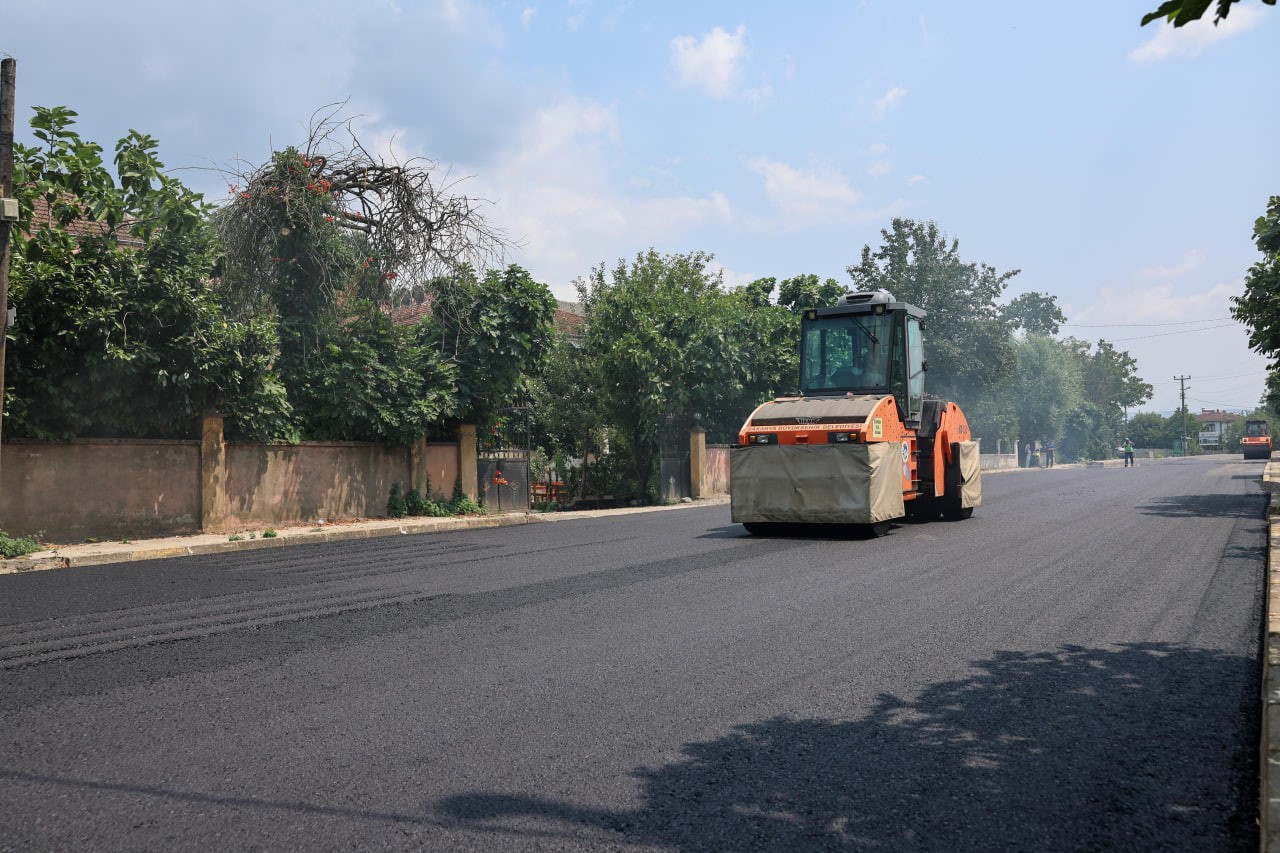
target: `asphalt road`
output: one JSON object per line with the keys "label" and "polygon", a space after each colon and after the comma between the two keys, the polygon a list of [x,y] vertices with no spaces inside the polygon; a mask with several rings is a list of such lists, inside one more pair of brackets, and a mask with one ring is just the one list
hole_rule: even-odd
{"label": "asphalt road", "polygon": [[903,525],[884,538],[748,538],[724,505],[488,530],[328,544],[0,577],[0,850],[657,849],[720,850],[1256,849],[1259,653],[1265,512],[1258,462],[1193,458],[1127,469],[1020,472],[985,478],[985,503],[968,522]]}

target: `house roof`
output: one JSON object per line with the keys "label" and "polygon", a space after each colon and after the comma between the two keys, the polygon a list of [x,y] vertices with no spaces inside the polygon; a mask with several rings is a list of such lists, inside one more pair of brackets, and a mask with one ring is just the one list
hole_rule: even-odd
{"label": "house roof", "polygon": [[1230,423],[1238,420],[1243,416],[1223,411],[1202,409],[1200,413],[1194,416],[1196,421],[1201,424],[1218,423]]}
{"label": "house roof", "polygon": [[[123,247],[138,249],[145,248],[145,242],[131,233],[126,224],[113,230],[105,223],[85,216],[74,220],[62,229],[72,236],[99,236],[113,232],[118,244]],[[51,206],[45,198],[37,197],[33,202],[33,212],[29,231],[34,231],[45,226],[60,227],[55,219]]]}
{"label": "house roof", "polygon": [[568,337],[577,338],[583,336],[586,321],[579,304],[560,300],[557,307],[553,320],[556,327],[560,332]]}
{"label": "house roof", "polygon": [[393,325],[400,326],[409,326],[416,325],[431,313],[429,301],[400,306],[390,307],[384,309],[389,316]]}

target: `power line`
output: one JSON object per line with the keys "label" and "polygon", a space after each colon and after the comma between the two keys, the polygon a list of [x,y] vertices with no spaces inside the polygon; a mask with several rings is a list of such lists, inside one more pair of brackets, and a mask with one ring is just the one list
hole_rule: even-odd
{"label": "power line", "polygon": [[1136,340],[1198,332],[1225,328],[1237,325],[1233,322],[1196,329],[1191,329],[1153,334],[1149,335],[1109,339],[1109,343]]}
{"label": "power line", "polygon": [[[1261,380],[1271,373],[1270,369],[1265,368],[1258,370],[1252,370],[1242,373],[1227,375],[1202,377],[1203,380],[1208,380],[1219,381],[1244,377],[1256,377]],[[1162,385],[1178,381],[1177,380],[1155,380],[1150,384]]]}
{"label": "power line", "polygon": [[1157,327],[1179,325],[1188,325],[1197,323],[1216,322],[1235,319],[1231,317],[1222,317],[1220,318],[1205,318],[1188,321],[1178,321],[1162,323],[1130,323],[1094,324],[1060,323],[1060,327],[1083,328],[1125,328],[1148,327]]}

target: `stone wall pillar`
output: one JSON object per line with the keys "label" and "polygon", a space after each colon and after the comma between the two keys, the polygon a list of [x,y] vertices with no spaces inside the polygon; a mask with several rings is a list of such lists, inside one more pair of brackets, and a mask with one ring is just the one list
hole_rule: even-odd
{"label": "stone wall pillar", "polygon": [[700,417],[695,415],[693,427],[690,432],[690,497],[695,500],[704,497],[704,482],[706,475],[706,432],[700,423]]}
{"label": "stone wall pillar", "polygon": [[458,446],[458,468],[460,480],[465,494],[473,500],[479,501],[478,465],[476,427],[472,424],[464,424],[459,427]]}
{"label": "stone wall pillar", "polygon": [[228,498],[226,480],[226,459],[224,437],[224,417],[217,412],[207,412],[202,416],[200,461],[201,469],[201,530],[207,533],[221,532],[225,527],[228,511]]}

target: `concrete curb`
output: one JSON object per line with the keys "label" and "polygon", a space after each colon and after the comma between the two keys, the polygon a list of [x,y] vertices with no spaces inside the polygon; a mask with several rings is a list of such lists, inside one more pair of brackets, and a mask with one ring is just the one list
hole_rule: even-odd
{"label": "concrete curb", "polygon": [[1260,765],[1259,814],[1261,851],[1280,850],[1280,509],[1275,498],[1280,491],[1280,462],[1272,461],[1266,464],[1262,478],[1263,488],[1269,493],[1268,512],[1268,537],[1264,623],[1262,689],[1263,695],[1259,761]]}
{"label": "concrete curb", "polygon": [[381,519],[321,527],[307,526],[280,529],[275,537],[232,540],[225,534],[204,534],[127,542],[90,543],[34,553],[25,557],[0,560],[0,575],[158,559],[280,547],[319,542],[334,542],[404,535],[439,533],[460,530],[503,527],[535,523],[550,523],[577,519],[669,510],[726,503],[729,496],[715,496],[687,503],[615,509],[553,513],[511,513],[496,515],[437,518]]}

